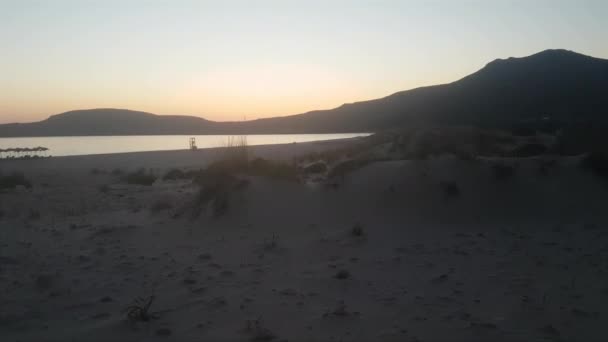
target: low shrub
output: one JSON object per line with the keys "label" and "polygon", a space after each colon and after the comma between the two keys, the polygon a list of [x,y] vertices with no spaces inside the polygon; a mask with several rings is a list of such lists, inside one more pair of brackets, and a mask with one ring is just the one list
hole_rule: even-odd
{"label": "low shrub", "polygon": [[218,150],[219,154],[220,154],[218,160],[226,162],[230,164],[246,164],[249,159],[249,149],[246,136],[231,136],[225,141],[222,148]]}
{"label": "low shrub", "polygon": [[298,180],[298,173],[296,167],[285,163],[272,161],[259,158],[249,161],[241,155],[234,158],[221,159],[212,163],[205,169],[186,173],[183,177],[191,177],[193,182],[201,187],[196,201],[200,205],[206,205],[210,206],[213,216],[217,217],[222,215],[228,210],[230,194],[243,189],[248,186],[249,181],[238,177],[239,174],[266,177],[274,179],[291,180]]}
{"label": "low shrub", "polygon": [[41,218],[41,214],[40,211],[34,208],[31,208],[28,213],[28,219],[36,220]]}
{"label": "low shrub", "polygon": [[168,198],[163,198],[155,201],[154,201],[150,207],[150,212],[155,213],[165,210],[169,210],[169,209],[173,208],[173,205]]}
{"label": "low shrub", "polygon": [[514,149],[512,153],[514,157],[529,157],[542,155],[547,153],[549,149],[545,145],[537,143],[529,143],[518,147]]}
{"label": "low shrub", "polygon": [[356,237],[360,237],[364,235],[364,231],[362,225],[360,224],[356,224],[352,227],[351,231],[351,235]]}
{"label": "low shrub", "polygon": [[23,173],[19,172],[14,172],[10,174],[6,175],[0,174],[0,189],[6,189],[15,188],[18,186],[23,186],[29,189],[33,186],[30,181],[26,179]]}
{"label": "low shrub", "polygon": [[311,152],[306,154],[300,155],[295,158],[294,159],[296,163],[307,163],[322,160],[328,163],[335,163],[342,159],[347,158],[351,159],[356,157],[358,155],[367,153],[372,147],[379,143],[388,141],[389,137],[381,137],[381,139],[372,139],[373,135],[362,139],[349,145],[337,148],[320,151]]}
{"label": "low shrub", "polygon": [[129,184],[149,186],[153,184],[156,180],[156,176],[150,173],[147,173],[143,168],[133,172],[129,173],[124,176],[124,181]]}
{"label": "low shrub", "polygon": [[350,159],[352,160],[347,160],[337,164],[329,170],[327,178],[335,180],[338,179],[343,179],[350,173],[366,165],[369,161]]}
{"label": "low shrub", "polygon": [[240,174],[263,177],[267,178],[285,180],[292,180],[294,181],[298,179],[298,169],[293,165],[282,162],[273,161],[261,158],[257,158],[251,161],[241,160],[236,159],[220,160],[211,163],[206,169],[189,173],[188,176],[192,177],[195,183],[200,183],[205,178],[209,178],[213,181],[230,174],[232,176]]}
{"label": "low shrub", "polygon": [[457,159],[468,162],[477,161],[477,156],[474,154],[470,152],[458,150],[456,150],[451,152]]}
{"label": "low shrub", "polygon": [[584,167],[590,170],[599,177],[606,179],[608,179],[608,154],[599,152],[590,152],[582,159],[581,164]]}
{"label": "low shrub", "polygon": [[350,272],[347,270],[339,270],[334,276],[334,278],[343,280],[346,279],[350,278],[351,276]]}
{"label": "low shrub", "polygon": [[555,144],[553,147],[553,152],[562,155],[572,156],[590,152],[606,152],[606,146],[608,146],[608,126],[599,124],[597,125],[580,125],[565,128],[557,135]]}
{"label": "low shrub", "polygon": [[271,239],[265,239],[264,242],[264,250],[269,251],[276,250],[278,246],[278,240],[274,232]]}
{"label": "low shrub", "polygon": [[209,169],[200,172],[193,181],[201,187],[197,199],[198,205],[211,205],[212,215],[216,217],[222,216],[227,210],[229,206],[229,196],[231,191],[239,187],[239,180],[230,173],[221,172],[216,169]]}
{"label": "low shrub", "polygon": [[171,169],[161,178],[166,181],[169,180],[175,180],[186,179],[188,178],[188,174],[179,169]]}
{"label": "low shrub", "polygon": [[297,168],[293,165],[282,162],[271,161],[261,158],[257,158],[248,163],[247,169],[247,173],[251,175],[265,177],[273,179],[290,180],[298,180],[298,172]]}
{"label": "low shrub", "polygon": [[96,175],[105,174],[106,172],[105,170],[101,169],[95,167],[90,170],[90,172],[92,175]]}
{"label": "low shrub", "polygon": [[256,342],[271,341],[276,339],[278,337],[274,333],[263,325],[261,317],[255,320],[248,320],[246,325],[245,331],[251,334],[250,340]]}
{"label": "low shrub", "polygon": [[507,180],[513,177],[515,170],[514,166],[501,163],[497,163],[492,166],[492,168],[494,175],[495,179],[500,181]]}
{"label": "low shrub", "polygon": [[317,161],[303,167],[302,170],[305,174],[321,174],[326,172],[328,167],[327,168],[327,164],[323,161]]}
{"label": "low shrub", "polygon": [[549,171],[557,166],[557,160],[553,159],[549,159],[551,160],[541,160],[539,164],[538,172],[540,176],[547,176],[549,175]]}
{"label": "low shrub", "polygon": [[537,133],[535,128],[533,127],[522,125],[516,125],[512,127],[511,131],[512,135],[517,136],[527,137],[536,135]]}
{"label": "low shrub", "polygon": [[111,175],[116,176],[121,176],[125,174],[125,173],[122,169],[118,168],[116,168],[111,171]]}
{"label": "low shrub", "polygon": [[452,198],[460,196],[460,189],[457,183],[453,181],[442,181],[441,183],[440,181],[440,186],[445,194],[446,198]]}

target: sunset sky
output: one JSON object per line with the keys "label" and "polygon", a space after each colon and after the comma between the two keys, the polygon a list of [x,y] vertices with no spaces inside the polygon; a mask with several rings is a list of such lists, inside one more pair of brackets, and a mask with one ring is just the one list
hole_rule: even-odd
{"label": "sunset sky", "polygon": [[450,82],[477,70],[493,59],[524,56],[549,48],[563,48],[602,58],[608,58],[608,1],[353,1],[87,1],[44,1],[0,0],[0,123],[36,121],[67,110],[102,107],[125,108],[163,114],[189,114],[216,120],[237,120],[299,113],[316,109],[332,108],[344,103],[376,98],[419,86]]}

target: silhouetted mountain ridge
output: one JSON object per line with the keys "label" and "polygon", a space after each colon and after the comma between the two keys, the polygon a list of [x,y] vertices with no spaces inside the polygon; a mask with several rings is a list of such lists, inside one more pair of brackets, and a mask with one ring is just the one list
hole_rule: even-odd
{"label": "silhouetted mountain ridge", "polygon": [[474,125],[500,127],[542,120],[546,120],[560,124],[581,123],[608,123],[608,105],[605,93],[608,88],[608,60],[588,56],[566,50],[546,50],[527,57],[494,60],[478,71],[452,83],[419,88],[395,93],[383,98],[346,104],[333,109],[312,111],[302,114],[240,122],[215,122],[192,116],[162,115],[119,109],[97,109],[72,111],[52,116],[48,119],[36,123],[0,125],[0,136],[170,134],[223,134],[369,132],[415,125]]}

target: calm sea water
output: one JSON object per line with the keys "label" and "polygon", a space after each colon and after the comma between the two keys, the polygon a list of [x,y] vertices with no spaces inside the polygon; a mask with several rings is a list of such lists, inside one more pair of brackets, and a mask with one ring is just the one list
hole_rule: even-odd
{"label": "calm sea water", "polygon": [[[50,148],[46,155],[59,156],[97,154],[133,152],[188,149],[189,145],[189,137],[195,137],[198,148],[208,148],[225,146],[231,135],[201,135],[197,136],[181,135],[163,135],[161,136],[89,136],[67,137],[44,137],[0,138],[0,149],[13,148],[30,148],[40,146]],[[366,133],[353,133],[351,134],[291,134],[269,135],[247,135],[247,145],[258,145],[292,143],[348,138],[370,135]]]}

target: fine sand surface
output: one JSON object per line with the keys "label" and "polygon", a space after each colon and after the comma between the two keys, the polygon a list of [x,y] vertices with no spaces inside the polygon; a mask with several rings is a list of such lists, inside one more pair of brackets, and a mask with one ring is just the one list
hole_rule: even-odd
{"label": "fine sand surface", "polygon": [[[0,191],[0,341],[607,341],[608,305],[608,184],[580,167],[577,157],[558,158],[548,172],[539,172],[539,158],[500,160],[518,166],[510,179],[495,179],[491,159],[468,161],[451,158],[373,163],[351,173],[338,188],[253,177],[247,187],[231,195],[228,211],[221,217],[178,215],[176,209],[192,200],[198,189],[187,181],[158,181],[152,186],[125,185],[108,172],[92,172],[93,167],[101,170],[151,168],[161,173],[173,167],[201,167],[214,158],[214,149],[57,158],[0,163],[2,171],[22,170],[34,188]],[[334,142],[252,147],[253,155],[288,160],[299,154],[335,147],[349,142]],[[155,296],[150,311],[153,317],[148,322],[130,321],[124,311],[138,297]],[[458,191],[445,191],[441,182],[455,182]],[[151,211],[160,200],[171,206]],[[362,235],[353,234],[353,227],[361,227]]]}

